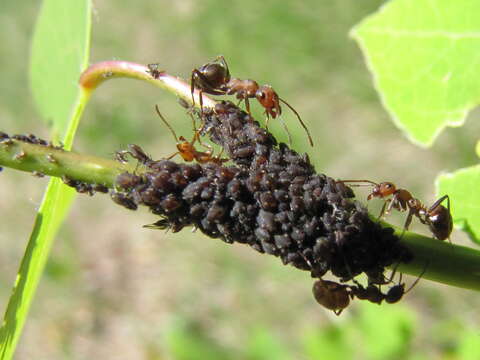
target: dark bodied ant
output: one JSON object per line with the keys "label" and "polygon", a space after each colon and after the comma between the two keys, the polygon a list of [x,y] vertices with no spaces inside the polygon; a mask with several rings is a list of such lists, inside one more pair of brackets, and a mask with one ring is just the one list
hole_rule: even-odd
{"label": "dark bodied ant", "polygon": [[[226,61],[223,56],[219,56],[212,61],[197,68],[192,70],[191,77],[191,88],[192,102],[195,103],[194,98],[194,91],[195,87],[199,90],[200,108],[203,108],[202,94],[205,93],[215,95],[235,95],[240,101],[244,100],[247,112],[250,114],[250,109],[249,98],[255,98],[264,107],[267,118],[266,125],[267,130],[270,116],[274,119],[281,114],[282,110],[280,105],[280,101],[287,106],[297,117],[301,125],[307,134],[310,145],[313,146],[313,141],[308,129],[295,109],[278,95],[271,86],[267,85],[259,86],[257,82],[249,79],[243,80],[235,78],[231,78],[229,69]],[[284,127],[290,139],[290,134],[284,125]]]}
{"label": "dark bodied ant", "polygon": [[[404,231],[408,230],[414,215],[418,218],[422,224],[427,225],[435,238],[442,241],[448,239],[453,229],[453,221],[450,210],[450,200],[448,195],[444,195],[428,208],[419,200],[413,197],[411,193],[405,189],[398,189],[392,182],[385,182],[377,183],[367,180],[341,180],[342,183],[363,183],[367,186],[373,186],[372,192],[368,195],[367,200],[374,198],[380,198],[385,200],[379,216],[380,218],[389,214],[393,208],[401,212],[409,211],[404,227]],[[447,208],[441,204],[447,199]],[[387,199],[388,195],[393,197]],[[361,185],[350,185],[353,186],[363,186]]]}
{"label": "dark bodied ant", "polygon": [[331,281],[319,279],[314,283],[312,290],[314,296],[317,302],[321,305],[328,309],[333,311],[338,317],[346,307],[347,308],[350,303],[350,299],[351,295],[348,285],[342,285],[338,283]]}
{"label": "dark bodied ant", "polygon": [[[166,120],[159,110],[157,104],[155,107],[158,115],[162,120],[173,135],[177,143],[176,146],[178,151],[166,158],[167,161],[177,155],[180,155],[184,161],[189,162],[196,161],[202,164],[211,162],[219,164],[229,161],[229,159],[221,158],[221,154],[215,157],[213,155],[213,151],[210,146],[202,144],[200,138],[199,131],[195,127],[195,123],[193,117],[192,117],[194,129],[194,136],[190,142],[186,140],[183,136],[177,137],[175,132],[171,126]],[[208,150],[204,152],[199,151],[195,149],[194,144],[198,140],[200,144],[208,148]]]}
{"label": "dark bodied ant", "polygon": [[397,302],[406,294],[413,289],[422,277],[426,271],[428,266],[428,262],[427,262],[422,272],[414,282],[409,288],[408,290],[405,290],[405,283],[402,283],[402,273],[400,273],[399,282],[398,284],[391,287],[385,295],[385,298],[384,298],[386,302],[392,304]]}

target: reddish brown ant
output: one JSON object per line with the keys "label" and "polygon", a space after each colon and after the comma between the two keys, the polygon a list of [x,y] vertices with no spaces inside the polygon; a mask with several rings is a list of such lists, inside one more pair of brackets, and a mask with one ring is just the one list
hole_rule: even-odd
{"label": "reddish brown ant", "polygon": [[[411,193],[405,189],[399,189],[391,182],[386,182],[376,183],[369,180],[342,180],[341,183],[363,183],[373,187],[372,192],[368,195],[367,200],[374,198],[380,198],[385,200],[380,213],[379,217],[389,214],[392,208],[402,212],[408,210],[409,212],[404,227],[404,231],[408,230],[414,215],[420,220],[420,222],[428,226],[433,235],[439,240],[445,240],[449,238],[453,228],[453,221],[450,210],[450,200],[448,195],[444,195],[428,208],[419,200],[413,197]],[[447,209],[441,204],[447,199]],[[351,185],[354,186],[363,186],[361,185]],[[391,195],[392,197],[387,199]]]}
{"label": "reddish brown ant", "polygon": [[[301,125],[307,134],[310,145],[313,146],[313,141],[308,129],[295,109],[278,95],[271,86],[267,85],[259,86],[257,82],[249,79],[243,80],[231,77],[227,62],[222,55],[216,57],[213,61],[192,70],[191,77],[191,89],[192,101],[194,104],[194,88],[199,89],[200,108],[203,109],[202,93],[217,95],[235,95],[240,101],[244,100],[247,112],[250,114],[250,109],[249,98],[255,98],[264,107],[267,118],[266,124],[267,130],[270,116],[274,119],[282,113],[280,102],[286,105],[297,117]],[[289,137],[288,129],[284,126]]]}
{"label": "reddish brown ant", "polygon": [[333,311],[337,316],[341,314],[344,309],[347,308],[350,303],[350,293],[348,285],[342,285],[338,283],[331,281],[319,279],[314,284],[312,290],[314,296],[317,302],[321,305],[328,309]]}
{"label": "reddish brown ant", "polygon": [[[196,161],[202,164],[211,162],[221,164],[228,161],[230,159],[221,158],[221,154],[215,157],[213,155],[213,151],[210,146],[202,144],[200,138],[199,131],[195,127],[194,117],[192,117],[194,129],[194,135],[191,141],[187,141],[183,136],[177,137],[177,136],[174,130],[161,113],[157,104],[155,107],[158,115],[162,120],[173,135],[177,143],[176,146],[178,151],[166,158],[167,161],[177,155],[180,155],[184,161],[189,162]],[[194,145],[197,140],[201,145],[202,145],[208,148],[208,150],[204,152],[199,151],[195,149]]]}

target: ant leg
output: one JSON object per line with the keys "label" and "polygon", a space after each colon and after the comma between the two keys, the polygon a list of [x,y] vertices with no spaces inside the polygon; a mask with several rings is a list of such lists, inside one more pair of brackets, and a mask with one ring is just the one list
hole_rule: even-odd
{"label": "ant leg", "polygon": [[[388,215],[391,209],[391,207],[392,199],[387,199],[386,201],[385,199],[384,205],[383,205],[379,216],[378,219],[382,219],[384,216]],[[388,209],[387,207],[388,204]]]}
{"label": "ant leg", "polygon": [[166,158],[163,159],[165,160],[169,160],[176,156],[177,155],[181,153],[179,152],[175,152],[175,153]]}
{"label": "ant leg", "polygon": [[198,70],[194,69],[191,74],[191,91],[192,103],[193,107],[195,105],[194,92],[195,89],[194,84],[194,74],[198,74],[199,73]]}
{"label": "ant leg", "polygon": [[265,127],[268,132],[268,125],[270,117],[268,112],[266,112],[267,118],[266,116],[266,120]]}
{"label": "ant leg", "polygon": [[216,57],[214,61],[219,61],[221,64],[222,65],[226,68],[228,76],[230,74],[228,65],[223,55],[220,55]]}
{"label": "ant leg", "polygon": [[414,212],[411,210],[410,210],[407,217],[406,221],[404,225],[402,233],[400,237],[400,239],[403,238],[405,231],[407,231],[408,230],[413,218]]}
{"label": "ant leg", "polygon": [[447,199],[447,207],[450,213],[450,200],[448,195],[444,195],[436,201],[435,202],[429,209],[428,212],[430,212],[434,210],[436,208],[446,199]]}
{"label": "ant leg", "polygon": [[244,99],[245,101],[246,110],[249,115],[251,115],[250,106],[249,102],[248,97],[244,97],[246,98]]}

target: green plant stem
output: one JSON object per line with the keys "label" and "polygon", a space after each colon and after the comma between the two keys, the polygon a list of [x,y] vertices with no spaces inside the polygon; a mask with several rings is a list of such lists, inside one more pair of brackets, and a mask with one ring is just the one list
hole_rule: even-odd
{"label": "green plant stem", "polygon": [[98,157],[88,156],[51,147],[32,144],[14,140],[0,141],[0,165],[11,168],[23,171],[40,173],[46,175],[58,177],[65,176],[69,178],[90,183],[101,184],[112,188],[115,177],[119,174],[126,171],[134,172],[135,168],[132,164],[123,164],[119,162]]}
{"label": "green plant stem", "polygon": [[[43,146],[14,141],[10,144],[0,143],[0,165],[9,167],[24,171],[35,171],[54,176],[64,176],[89,183],[99,183],[112,187],[118,174],[125,171],[133,172],[136,167],[132,164],[124,164],[111,160],[90,156],[82,155],[75,153]],[[423,278],[450,285],[469,289],[480,290],[480,251],[465,247],[443,242],[418,234],[406,231],[401,240],[410,248],[414,255],[413,262],[398,265],[398,271],[414,275],[418,275],[426,270]],[[401,237],[402,229],[396,227],[397,235]],[[56,159],[55,164],[48,160],[49,155]],[[395,227],[387,223],[381,223],[387,227]],[[393,264],[392,268],[396,268],[397,264]],[[137,168],[137,172],[142,170]]]}
{"label": "green plant stem", "polygon": [[[107,80],[117,78],[128,78],[142,80],[173,93],[191,105],[192,103],[191,87],[183,79],[169,75],[163,71],[159,71],[157,76],[155,77],[150,74],[150,70],[147,66],[131,62],[123,61],[105,61],[92,65],[82,73],[79,83],[84,92],[90,92]],[[215,107],[216,102],[204,94],[202,96],[203,107],[211,108]],[[194,106],[199,107],[200,101],[199,92],[196,88],[194,91]]]}

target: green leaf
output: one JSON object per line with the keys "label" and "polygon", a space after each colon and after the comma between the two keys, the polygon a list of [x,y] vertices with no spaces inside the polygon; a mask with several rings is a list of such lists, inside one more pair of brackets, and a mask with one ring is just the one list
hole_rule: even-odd
{"label": "green leaf", "polygon": [[[31,67],[32,90],[39,109],[45,119],[53,122],[55,135],[62,134],[66,149],[71,149],[77,126],[88,96],[82,92],[77,84],[80,73],[86,66],[88,62],[91,21],[91,0],[73,0],[65,1],[45,0],[41,9],[33,40]],[[54,238],[67,213],[74,198],[75,192],[63,184],[60,179],[51,179],[40,207],[26,251],[24,255],[13,291],[9,301],[0,333],[0,360],[8,360],[12,358],[30,308],[32,301],[51,249]]]}
{"label": "green leaf", "polygon": [[404,359],[408,353],[409,348],[413,338],[415,326],[414,314],[398,305],[394,306],[390,306],[387,304],[380,306],[368,303],[361,303],[362,311],[357,321],[357,328],[361,334],[361,341],[367,354],[366,358],[371,359]]}
{"label": "green leaf", "polygon": [[273,359],[279,360],[286,359],[292,359],[292,354],[290,354],[284,342],[275,335],[275,331],[272,329],[258,325],[252,329],[251,329],[249,338],[245,346],[245,351],[246,353],[243,357],[250,360]]}
{"label": "green leaf", "polygon": [[480,2],[469,0],[396,0],[387,3],[378,12],[367,18],[353,29],[351,35],[359,43],[375,81],[375,85],[385,107],[398,127],[403,130],[412,141],[423,146],[431,145],[439,133],[447,126],[461,126],[468,112],[478,104],[480,99],[480,83],[478,79],[480,67],[480,58],[477,51],[480,46]]}
{"label": "green leaf", "polygon": [[352,347],[350,343],[349,332],[345,331],[344,327],[340,327],[335,325],[331,325],[324,328],[307,331],[303,339],[306,358],[311,359],[323,359],[338,360],[352,358]]}
{"label": "green leaf", "polygon": [[72,115],[72,109],[78,97],[78,80],[81,73],[86,67],[88,62],[90,31],[90,0],[69,0],[65,1],[51,0],[44,0],[37,22],[33,38],[30,73],[31,77],[31,84],[34,100],[44,120],[52,124],[56,133],[63,136]]}
{"label": "green leaf", "polygon": [[455,172],[441,175],[437,178],[437,192],[439,195],[448,194],[450,198],[452,216],[455,224],[463,230],[467,232],[473,241],[480,244],[480,192],[478,191],[480,182],[480,165],[462,169]]}

